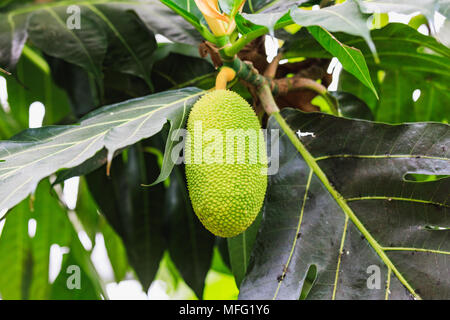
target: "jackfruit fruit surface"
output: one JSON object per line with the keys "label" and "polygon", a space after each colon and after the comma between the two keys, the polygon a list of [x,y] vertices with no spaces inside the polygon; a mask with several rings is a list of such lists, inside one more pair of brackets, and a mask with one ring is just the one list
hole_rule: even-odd
{"label": "jackfruit fruit surface", "polygon": [[223,237],[233,237],[243,232],[253,223],[261,208],[264,200],[267,187],[267,158],[265,142],[258,119],[250,105],[237,93],[227,90],[215,90],[204,95],[195,103],[189,115],[187,126],[188,135],[186,141],[185,151],[186,175],[190,199],[195,213],[206,228],[215,235]]}

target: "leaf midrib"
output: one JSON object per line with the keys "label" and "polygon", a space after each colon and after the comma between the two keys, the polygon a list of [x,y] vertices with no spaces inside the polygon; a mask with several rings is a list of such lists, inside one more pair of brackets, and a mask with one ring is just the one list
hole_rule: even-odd
{"label": "leaf midrib", "polygon": [[302,221],[303,221],[303,217],[308,196],[308,194],[312,179],[313,175],[313,171],[310,167],[310,171],[308,175],[308,179],[306,185],[303,199],[296,231],[288,258],[285,264],[284,263],[284,268],[282,273],[281,278],[278,282],[278,285],[273,297],[272,300],[275,300],[281,287],[281,285],[286,275],[291,259],[292,259],[296,244],[298,240],[298,234],[300,233]]}

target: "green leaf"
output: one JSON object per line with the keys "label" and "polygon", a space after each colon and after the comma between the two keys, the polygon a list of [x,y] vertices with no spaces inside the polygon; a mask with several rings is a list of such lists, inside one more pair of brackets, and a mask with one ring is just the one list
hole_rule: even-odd
{"label": "green leaf", "polygon": [[[450,110],[448,104],[442,102],[448,98],[448,84],[450,80],[450,49],[439,43],[433,38],[421,34],[412,28],[401,24],[391,24],[382,29],[373,31],[372,36],[376,44],[380,59],[380,65],[371,64],[370,54],[367,49],[357,44],[358,40],[342,40],[350,45],[354,45],[360,47],[369,64],[372,75],[376,75],[380,69],[385,71],[380,86],[381,98],[376,109],[376,120],[399,123],[406,121],[442,121],[446,119]],[[412,94],[415,89],[421,90],[420,101],[413,102]],[[391,43],[398,43],[398,46],[393,47]]]}
{"label": "green leaf", "polygon": [[224,12],[230,16],[233,17],[235,16],[241,6],[246,0],[219,0],[219,5],[223,12]]}
{"label": "green leaf", "polygon": [[158,133],[166,122],[170,120],[172,129],[177,128],[184,122],[192,105],[204,91],[194,88],[187,88],[178,90],[160,93],[114,105],[104,107],[95,111],[81,121],[79,125],[45,127],[37,129],[30,129],[8,141],[0,142],[0,176],[0,208],[11,208],[27,196],[35,187],[41,179],[61,169],[75,167],[83,163],[105,147],[108,151],[110,161],[114,152]]}
{"label": "green leaf", "polygon": [[101,227],[101,231],[103,235],[107,252],[114,274],[116,283],[125,279],[126,274],[129,269],[128,259],[127,256],[126,249],[121,238],[117,234],[107,222],[108,221],[103,221]]}
{"label": "green leaf", "polygon": [[303,10],[299,8],[295,9],[292,9],[290,14],[293,20],[298,24],[302,26],[320,26],[331,32],[341,32],[362,37],[368,45],[371,51],[375,54],[376,50],[370,35],[370,31],[367,25],[367,15],[361,13],[357,3],[353,0],[348,0],[345,3],[312,11]]}
{"label": "green leaf", "polygon": [[418,100],[414,104],[414,108],[416,116],[416,119],[422,119],[432,121],[440,121],[448,123],[450,119],[450,106],[448,106],[448,102],[450,98],[450,92],[448,88],[444,87],[437,83],[431,81],[427,81],[420,86],[420,96]]}
{"label": "green leaf", "polygon": [[[161,0],[161,2],[170,7],[175,11],[182,10],[182,11],[178,13],[181,16],[186,19],[194,19],[200,26],[200,21],[202,18],[202,14],[198,8],[195,2],[195,0]],[[178,9],[174,8],[172,8],[176,6]]]}
{"label": "green leaf", "polygon": [[141,152],[143,147],[139,144],[129,148],[121,157],[115,157],[111,167],[111,177],[107,177],[105,167],[100,168],[86,176],[90,192],[97,203],[101,212],[121,238],[126,249],[129,263],[133,268],[145,291],[147,291],[157,271],[166,246],[165,240],[163,236],[163,218],[165,213],[164,204],[162,200],[165,196],[165,189],[163,183],[152,187],[143,187],[143,185],[148,184],[156,178],[159,173],[159,167],[154,155]]}
{"label": "green leaf", "polygon": [[205,39],[214,43],[216,39],[206,26],[199,21],[203,18],[201,13],[198,9],[194,1],[195,0],[189,0],[185,1],[179,0],[175,1],[169,0],[161,0],[162,4],[163,3],[171,9],[177,14],[182,17],[194,27]]}
{"label": "green leaf", "polygon": [[379,104],[376,111],[376,118],[378,121],[398,123],[415,121],[416,117],[414,110],[414,103],[412,98],[413,92],[416,87],[414,83],[414,79],[403,74],[398,70],[390,70],[385,73],[383,82],[380,87],[381,97]]}
{"label": "green leaf", "polygon": [[447,19],[450,19],[450,0],[438,0],[439,6],[439,12],[443,14]]}
{"label": "green leaf", "polygon": [[170,185],[167,191],[166,200],[167,220],[169,252],[171,259],[178,269],[184,280],[193,290],[200,300],[203,296],[206,276],[210,268],[213,254],[214,243],[215,237],[208,231],[202,225],[195,214],[192,208],[185,180],[184,168],[178,166],[174,168],[170,177]]}
{"label": "green leaf", "polygon": [[49,67],[45,60],[32,48],[26,46],[24,52],[17,65],[13,76],[6,77],[7,81],[8,101],[11,110],[11,114],[22,130],[28,128],[29,124],[29,107],[34,102],[41,102],[45,107],[45,111],[44,124],[52,124],[62,120],[70,111],[68,99],[64,92],[56,86],[51,76]]}
{"label": "green leaf", "polygon": [[228,261],[225,261],[223,257],[224,257],[226,251],[227,256],[228,254],[227,243],[227,239],[223,238],[216,238],[216,245],[214,248],[212,261],[210,270],[229,275],[232,275],[231,269],[229,266]]}
{"label": "green leaf", "polygon": [[[71,229],[73,228],[67,216],[67,212],[62,208],[57,197],[55,197],[48,181],[43,181],[38,187],[33,197],[23,201],[8,213],[3,232],[0,238],[0,253],[2,257],[0,264],[0,270],[4,276],[0,277],[0,293],[4,299],[48,299],[50,295],[49,270],[50,248],[54,243],[63,246],[68,246],[71,240],[72,234]],[[30,219],[35,219],[36,227],[34,235],[31,239],[28,232]]]}
{"label": "green leaf", "polygon": [[[64,259],[60,274],[58,276],[52,286],[51,297],[52,300],[99,300],[101,297],[87,271],[79,265],[79,261],[73,253],[68,253]],[[80,282],[80,288],[69,288],[67,283],[72,284],[72,276],[77,275],[79,270]],[[74,266],[80,268],[78,269],[72,269]]]}
{"label": "green leaf", "polygon": [[[179,43],[162,44],[154,53],[154,59],[155,63],[152,69],[151,79],[155,86],[155,91],[162,91],[173,89],[182,88],[193,85],[198,88],[209,89],[215,85],[216,71],[210,62],[199,57],[198,49],[193,46]],[[91,90],[84,75],[72,65],[64,64],[57,61],[51,65],[55,67],[59,82],[57,83],[62,83],[70,96],[76,113],[85,113],[89,106],[94,106],[95,104],[89,94],[84,94],[84,92]],[[107,152],[101,151],[92,158],[85,162],[81,165],[58,173],[58,180],[54,183],[59,183],[71,177],[83,175],[98,168],[107,162]],[[124,94],[118,94],[125,100],[129,96],[137,96],[149,94],[144,87],[142,91],[133,79],[124,79],[123,75],[119,75],[120,78],[107,81],[105,87],[111,95],[111,89],[123,91]],[[170,151],[165,154],[166,161],[159,180],[153,183],[155,184],[166,179],[170,172],[171,168],[170,161]],[[76,80],[68,80],[66,74],[72,74]],[[184,126],[184,121],[179,125]],[[109,73],[105,74],[109,79]],[[113,96],[117,99],[117,93]]]}
{"label": "green leaf", "polygon": [[247,0],[245,7],[245,12],[252,13],[257,13],[264,12],[264,13],[285,11],[286,12],[295,5],[300,5],[303,3],[308,2],[308,0]]}
{"label": "green leaf", "polygon": [[[442,102],[446,100],[449,89],[447,84],[450,83],[450,49],[439,43],[432,37],[423,35],[416,30],[404,24],[392,23],[381,29],[373,30],[371,34],[381,61],[377,65],[372,58],[372,53],[365,43],[364,39],[341,33],[335,35],[340,41],[346,45],[358,48],[366,59],[374,86],[380,94],[380,99],[378,103],[369,90],[346,72],[340,74],[339,90],[351,93],[366,102],[371,109],[375,116],[375,120],[397,123],[407,121],[442,121],[447,118],[450,110],[448,104]],[[285,58],[304,57],[332,58],[332,56],[304,32],[300,31],[286,46]],[[414,103],[412,99],[412,92],[416,89],[422,90],[420,101]],[[397,47],[391,44],[398,43]]]}
{"label": "green leaf", "polygon": [[75,211],[76,215],[78,219],[81,223],[84,230],[94,246],[96,239],[96,235],[99,231],[101,222],[101,218],[96,204],[89,191],[87,183],[84,177],[80,177],[80,180],[78,190],[78,196]]}
{"label": "green leaf", "polygon": [[[369,89],[365,86],[357,79],[352,75],[344,70],[343,69],[339,76],[338,91],[348,93],[353,95],[359,99],[365,102],[370,109],[370,110],[373,115],[376,111],[378,103],[379,103],[376,98]],[[373,79],[373,80],[378,87],[379,83]]]}
{"label": "green leaf", "polygon": [[29,299],[49,299],[51,288],[49,281],[49,273],[50,249],[53,244],[57,244],[62,247],[70,245],[72,235],[73,236],[71,223],[67,216],[67,212],[60,204],[59,199],[55,196],[54,191],[51,187],[49,181],[44,181],[38,185],[35,195],[35,200],[33,203],[33,211],[30,217],[36,220],[36,232],[34,237],[31,241],[32,257],[33,261],[32,278],[29,295]]}
{"label": "green leaf", "polygon": [[305,10],[301,8],[291,8],[289,14],[284,11],[280,11],[267,13],[251,14],[241,14],[245,19],[257,25],[264,26],[272,31],[279,26],[289,25],[292,21],[304,27],[313,26],[318,26],[331,32],[344,32],[348,34],[362,36],[376,57],[376,50],[370,35],[370,31],[367,25],[367,15],[360,12],[358,4],[354,0],[350,0],[342,4],[323,8],[319,10]]}
{"label": "green leaf", "polygon": [[229,254],[228,245],[228,240],[225,238],[216,237],[216,246],[220,254],[222,262],[228,270],[230,274],[231,272],[231,266]]}
{"label": "green leaf", "polygon": [[358,0],[362,12],[370,14],[373,13],[383,13],[394,12],[402,14],[410,14],[414,13],[419,12],[426,16],[430,21],[434,21],[434,17],[435,11],[438,6],[439,0]]}
{"label": "green leaf", "polygon": [[[145,78],[148,75],[143,72],[152,38],[147,41],[141,41],[144,33],[135,33],[136,29],[141,29],[131,17],[130,11],[134,11],[148,30],[165,36],[174,41],[193,44],[197,44],[201,39],[197,31],[180,17],[159,1],[143,2],[128,0],[113,2],[106,2],[102,0],[86,1],[68,0],[36,5],[18,6],[5,13],[0,13],[0,30],[5,36],[0,38],[0,65],[6,67],[9,71],[13,70],[20,57],[24,45],[29,36],[41,46],[43,50],[81,66],[92,73],[97,77],[101,76],[101,70],[103,58],[109,45],[116,47],[120,44],[123,54],[131,58],[122,68],[129,72]],[[76,5],[80,8],[81,28],[68,28],[66,22],[69,17],[66,9],[71,5]],[[42,32],[43,28],[52,29],[52,33]],[[130,70],[130,63],[133,63]]]}
{"label": "green leaf", "polygon": [[8,113],[2,108],[4,107],[0,105],[0,140],[5,139],[23,130],[23,128],[16,120],[9,111]]}
{"label": "green leaf", "polygon": [[370,109],[363,100],[360,99],[353,95],[346,92],[334,91],[329,93],[338,101],[339,109],[344,117],[373,121],[374,117]]}
{"label": "green leaf", "polygon": [[[260,231],[256,241],[247,275],[240,287],[240,299],[299,299],[308,270],[314,265],[317,269],[317,276],[309,292],[308,299],[408,299],[412,297],[428,299],[450,297],[449,282],[450,243],[446,240],[449,223],[448,208],[450,178],[444,178],[437,181],[421,182],[404,181],[406,173],[419,173],[429,175],[449,174],[450,162],[447,149],[450,142],[450,128],[447,124],[423,123],[392,125],[340,118],[317,113],[306,114],[294,109],[283,109],[282,114],[293,131],[314,132],[316,137],[304,137],[293,145],[295,136],[283,134],[279,137],[280,153],[279,172],[270,178]],[[370,289],[370,278],[374,268],[380,271],[380,289]],[[279,128],[272,116],[268,129]]]}
{"label": "green leaf", "polygon": [[334,56],[337,57],[342,64],[343,68],[352,74],[357,78],[372,91],[374,95],[378,98],[378,95],[370,76],[370,73],[363,55],[360,50],[346,45],[342,43],[328,31],[321,27],[312,26],[307,29],[321,45]]}
{"label": "green leaf", "polygon": [[12,71],[19,60],[24,46],[27,39],[26,32],[26,27],[28,18],[26,15],[16,16],[12,14],[6,14],[0,13],[0,29],[2,36],[0,39],[0,65],[9,71]]}
{"label": "green leaf", "polygon": [[181,44],[167,44],[159,48],[156,53],[158,56],[158,61],[156,61],[152,71],[152,80],[155,85],[155,89],[158,91],[181,88],[188,86],[194,86],[203,89],[209,89],[215,86],[215,80],[217,73],[211,62],[204,59],[200,58],[197,47]]}
{"label": "green leaf", "polygon": [[111,9],[107,4],[100,4],[96,6],[88,4],[86,4],[86,8],[102,21],[103,27],[102,29],[106,31],[109,40],[108,49],[108,53],[104,62],[104,67],[113,70],[123,73],[137,76],[143,79],[149,88],[153,90],[153,85],[150,80],[149,76],[153,60],[153,54],[157,47],[156,41],[154,37],[154,33],[143,24],[136,14]]}
{"label": "green leaf", "polygon": [[[69,99],[72,112],[78,120],[100,105],[100,87],[96,86],[96,82],[94,77],[80,67],[57,58],[46,56],[46,59],[50,67],[52,77],[55,83],[66,92]],[[127,78],[127,75],[120,74],[122,87],[123,88]],[[109,79],[109,72],[105,72],[104,75],[105,76],[104,83]],[[146,93],[141,95],[142,96],[151,93],[147,91]],[[104,84],[107,88],[108,84]]]}
{"label": "green leaf", "polygon": [[106,52],[108,44],[107,37],[105,30],[99,27],[99,22],[90,14],[88,9],[83,7],[83,9],[80,13],[83,17],[83,28],[68,29],[66,24],[67,12],[65,7],[49,7],[39,11],[30,16],[27,29],[28,35],[33,43],[46,54],[63,59],[68,62],[79,66],[91,73],[99,80],[102,76],[102,65]]}
{"label": "green leaf", "polygon": [[260,213],[251,226],[245,231],[239,235],[231,238],[227,238],[228,244],[228,248],[230,259],[231,268],[236,281],[237,287],[240,287],[242,281],[247,271],[248,266],[250,259],[250,254],[252,250],[257,234],[260,224],[262,216]]}
{"label": "green leaf", "polygon": [[0,278],[0,292],[2,299],[9,300],[19,300],[27,297],[29,288],[26,284],[27,273],[30,273],[27,267],[27,263],[29,263],[30,249],[30,239],[28,236],[28,220],[31,218],[29,205],[29,201],[23,201],[15,208],[8,213],[3,230],[0,237],[0,268],[2,275]]}

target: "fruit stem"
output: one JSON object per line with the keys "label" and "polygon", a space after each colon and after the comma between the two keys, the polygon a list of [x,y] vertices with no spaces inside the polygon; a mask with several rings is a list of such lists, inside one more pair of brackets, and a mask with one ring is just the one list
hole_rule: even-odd
{"label": "fruit stem", "polygon": [[260,100],[262,106],[265,111],[269,116],[280,111],[275,101],[271,90],[268,84],[267,83],[257,88],[257,93]]}
{"label": "fruit stem", "polygon": [[216,90],[225,90],[227,87],[227,83],[231,81],[235,78],[236,74],[236,72],[231,68],[224,66],[220,69],[220,70],[216,78],[216,82],[215,87]]}

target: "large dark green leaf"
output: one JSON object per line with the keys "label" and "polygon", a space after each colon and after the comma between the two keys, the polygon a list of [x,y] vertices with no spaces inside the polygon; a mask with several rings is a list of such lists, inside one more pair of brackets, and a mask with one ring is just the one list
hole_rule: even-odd
{"label": "large dark green leaf", "polygon": [[106,52],[108,44],[106,31],[99,27],[99,22],[97,18],[91,14],[89,9],[84,7],[80,14],[83,19],[83,28],[68,29],[66,25],[67,13],[67,7],[48,7],[32,14],[29,19],[27,28],[29,39],[39,48],[47,54],[77,65],[92,73],[96,78],[102,78],[102,65]]}
{"label": "large dark green leaf", "polygon": [[166,203],[167,217],[169,251],[171,259],[178,269],[184,280],[193,290],[196,294],[198,298],[202,299],[206,276],[210,268],[215,238],[210,232],[205,229],[193,211],[188,193],[183,167],[178,166],[174,168],[170,177],[170,185],[167,191]]}
{"label": "large dark green leaf", "polygon": [[[448,125],[435,123],[418,123],[392,126],[384,124],[338,118],[321,114],[307,114],[291,109],[284,109],[282,114],[294,131],[315,132],[315,138],[303,136],[302,141],[312,156],[305,161],[284,134],[280,139],[280,168],[278,174],[271,176],[264,208],[261,228],[254,248],[248,273],[241,286],[240,299],[298,299],[308,270],[312,266],[317,267],[317,275],[307,298],[314,299],[408,299],[412,297],[448,299],[450,295],[449,271],[450,247],[447,240],[449,229],[449,178],[425,182],[405,181],[406,173],[419,173],[429,175],[445,175],[450,173],[450,159],[448,155],[450,144],[450,129]],[[371,289],[369,285],[372,267],[380,271],[380,287]],[[272,117],[269,128],[278,128]]]}
{"label": "large dark green leaf", "polygon": [[[18,61],[28,36],[48,53],[80,66],[97,76],[101,76],[101,67],[107,49],[122,48],[120,55],[129,57],[123,65],[117,67],[126,72],[131,72],[145,78],[149,75],[144,72],[152,41],[141,41],[146,34],[135,30],[143,31],[128,11],[134,11],[148,29],[161,34],[175,41],[195,44],[199,42],[199,36],[193,27],[159,1],[148,0],[142,1],[104,1],[100,0],[90,1],[81,1],[71,0],[31,6],[18,7],[0,14],[0,65],[12,70]],[[66,9],[71,5],[76,5],[80,8],[81,28],[68,28],[66,23],[69,16]]]}
{"label": "large dark green leaf", "polygon": [[374,120],[373,114],[369,108],[364,101],[351,94],[344,92],[337,91],[329,93],[335,98],[338,103],[339,109],[343,116],[350,118],[367,120],[371,121]]}
{"label": "large dark green leaf", "polygon": [[159,172],[159,166],[154,156],[142,153],[142,148],[140,144],[129,148],[122,156],[114,159],[111,169],[111,177],[107,177],[105,167],[100,168],[87,176],[89,188],[101,211],[113,228],[122,239],[126,249],[129,262],[134,269],[145,290],[148,289],[157,271],[166,246],[163,235],[163,218],[165,213],[164,204],[165,191],[163,183],[152,187],[143,187],[144,184],[148,184],[155,180]]}
{"label": "large dark green leaf", "polygon": [[109,8],[108,4],[100,4],[96,6],[88,4],[85,6],[98,17],[102,20],[103,25],[103,29],[107,31],[107,35],[109,40],[108,53],[104,62],[104,68],[128,74],[135,75],[143,79],[150,88],[154,88],[149,77],[153,60],[153,54],[157,47],[153,32],[147,29],[145,25],[138,19],[136,15],[129,12]]}
{"label": "large dark green leaf", "polygon": [[239,235],[231,238],[227,238],[228,246],[229,256],[232,272],[235,278],[237,286],[239,287],[247,271],[248,265],[250,260],[250,256],[257,234],[260,225],[262,214],[259,214],[251,226],[245,231]]}
{"label": "large dark green leaf", "polygon": [[160,91],[188,86],[194,86],[203,89],[211,89],[215,84],[216,70],[210,62],[199,57],[198,48],[192,46],[181,44],[167,44],[159,48],[156,54],[158,60],[153,67],[152,80],[155,85],[155,90]]}
{"label": "large dark green leaf", "polygon": [[414,90],[417,86],[414,82],[414,78],[410,76],[405,76],[405,74],[398,70],[390,70],[385,73],[383,81],[380,87],[381,96],[376,113],[376,119],[380,121],[397,123],[415,121],[416,117],[414,110],[414,103],[412,98]]}
{"label": "large dark green leaf", "polygon": [[[78,66],[57,58],[46,56],[46,59],[50,67],[52,77],[56,84],[65,91],[69,99],[73,115],[74,115],[78,120],[100,105],[99,88],[96,84],[95,78],[90,74]],[[122,88],[127,86],[124,85],[126,77],[126,75],[121,74],[121,80]],[[109,73],[105,73],[105,82],[107,81]],[[145,94],[140,95],[142,96],[150,93],[147,91]]]}
{"label": "large dark green leaf", "polygon": [[[204,91],[194,88],[187,88],[157,94],[98,109],[82,120],[79,125],[45,127],[37,129],[30,129],[8,141],[1,141],[0,149],[0,208],[10,208],[26,197],[35,187],[41,179],[61,169],[75,167],[85,162],[105,147],[108,151],[111,160],[114,152],[159,132],[167,121],[171,122],[171,129],[178,129],[185,121],[191,106]],[[170,158],[163,164],[167,167],[174,166]],[[169,148],[173,145],[169,142]]]}

